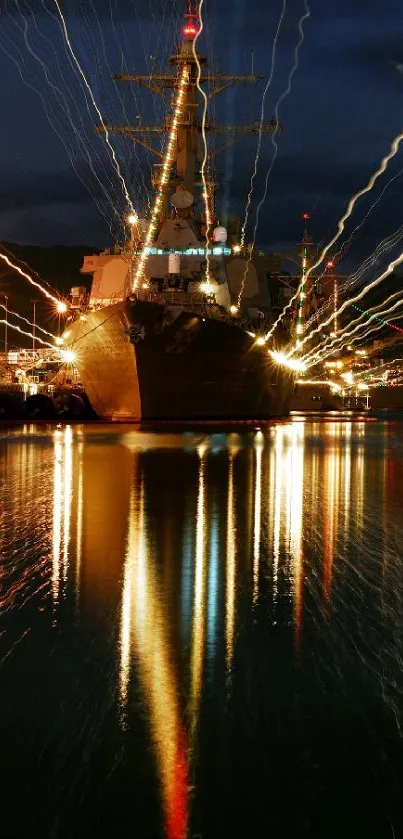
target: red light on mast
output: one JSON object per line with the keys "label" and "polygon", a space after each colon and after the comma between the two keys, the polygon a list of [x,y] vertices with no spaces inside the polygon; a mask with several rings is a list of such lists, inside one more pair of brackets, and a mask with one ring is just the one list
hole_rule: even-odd
{"label": "red light on mast", "polygon": [[308,221],[306,220],[310,219],[310,214],[307,213],[307,212],[303,212],[305,213],[302,213],[302,218],[304,221]]}
{"label": "red light on mast", "polygon": [[193,38],[197,35],[198,29],[196,25],[191,23],[187,24],[185,24],[182,31],[184,36]]}
{"label": "red light on mast", "polygon": [[335,264],[333,260],[329,260],[326,265],[327,268],[334,268]]}

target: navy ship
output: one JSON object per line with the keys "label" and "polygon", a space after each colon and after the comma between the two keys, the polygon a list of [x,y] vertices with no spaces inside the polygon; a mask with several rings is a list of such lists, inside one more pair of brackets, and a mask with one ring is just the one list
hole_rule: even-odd
{"label": "navy ship", "polygon": [[[254,255],[237,242],[237,221],[219,222],[215,209],[214,154],[246,135],[279,130],[273,120],[264,124],[215,126],[206,119],[200,85],[206,89],[209,100],[234,83],[257,83],[256,75],[235,76],[209,73],[206,60],[195,53],[199,24],[196,13],[187,12],[178,50],[170,60],[171,69],[168,73],[143,76],[116,76],[117,82],[137,82],[173,101],[164,126],[109,126],[108,130],[132,135],[134,141],[150,148],[150,137],[158,130],[168,137],[162,163],[153,168],[152,177],[156,201],[148,219],[130,215],[130,238],[124,245],[86,258],[81,272],[93,275],[89,295],[83,286],[72,289],[70,314],[64,338],[77,366],[82,384],[97,416],[110,420],[261,420],[288,415],[294,383],[294,374],[274,361],[263,336],[286,301],[280,294],[292,294],[286,289],[272,290],[277,267],[274,256]],[[214,151],[204,143],[203,135],[224,134],[226,142]],[[276,335],[277,345],[286,344],[289,335],[286,329],[282,335]]]}

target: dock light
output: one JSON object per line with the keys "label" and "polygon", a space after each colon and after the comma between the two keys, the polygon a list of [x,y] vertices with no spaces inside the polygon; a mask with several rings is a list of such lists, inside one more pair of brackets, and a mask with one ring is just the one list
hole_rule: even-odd
{"label": "dock light", "polygon": [[233,247],[233,253],[235,254],[239,254],[241,251],[241,246],[239,244],[235,244]]}
{"label": "dock light", "polygon": [[59,346],[63,344],[64,343],[64,339],[61,337],[56,337],[55,339],[55,343]]}
{"label": "dock light", "polygon": [[264,337],[261,336],[257,338],[256,343],[256,344],[260,346],[264,346],[266,342]]}
{"label": "dock light", "polygon": [[147,289],[148,287],[148,283],[144,282],[142,285],[143,290],[144,289]]}
{"label": "dock light", "polygon": [[235,305],[231,305],[230,308],[230,312],[233,316],[234,315],[238,312],[238,307]]}
{"label": "dock light", "polygon": [[127,223],[128,221],[129,225],[133,225],[137,223],[138,221],[138,215],[135,213],[130,213],[127,218]]}
{"label": "dock light", "polygon": [[56,304],[56,310],[58,314],[62,314],[66,312],[68,308],[67,303],[61,300],[58,300]]}
{"label": "dock light", "polygon": [[61,350],[60,353],[61,359],[66,363],[73,363],[76,359],[76,353],[72,350]]}
{"label": "dock light", "polygon": [[369,389],[368,385],[367,385],[363,383],[358,383],[357,385],[357,389],[361,391],[367,390]]}

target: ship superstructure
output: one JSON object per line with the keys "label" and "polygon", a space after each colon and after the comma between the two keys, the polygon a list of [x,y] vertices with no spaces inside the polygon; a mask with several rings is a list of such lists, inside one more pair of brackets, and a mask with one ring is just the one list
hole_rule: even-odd
{"label": "ship superstructure", "polygon": [[203,136],[214,133],[227,136],[215,154],[246,134],[278,130],[276,123],[246,125],[213,126],[206,116],[200,85],[206,90],[207,101],[231,85],[241,82],[256,82],[259,77],[209,74],[205,59],[196,55],[197,17],[189,10],[183,30],[181,46],[170,61],[172,72],[152,76],[117,76],[119,82],[135,82],[172,101],[164,126],[108,126],[109,131],[125,133],[150,150],[150,137],[158,131],[167,135],[165,152],[153,149],[163,161],[153,168],[154,202],[147,220],[130,215],[131,236],[124,246],[85,259],[82,271],[93,275],[89,299],[81,288],[71,290],[73,315],[66,331],[87,394],[97,415],[114,419],[163,419],[266,418],[288,414],[293,385],[292,375],[274,364],[260,335],[275,318],[267,280],[275,268],[272,256],[255,259],[237,245],[237,229],[220,224],[215,211],[214,153],[207,155]]}

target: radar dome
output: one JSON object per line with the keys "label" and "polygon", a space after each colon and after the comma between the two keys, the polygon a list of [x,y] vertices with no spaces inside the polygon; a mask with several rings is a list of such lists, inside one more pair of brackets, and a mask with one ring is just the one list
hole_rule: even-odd
{"label": "radar dome", "polygon": [[221,243],[225,243],[227,240],[227,230],[225,227],[221,226],[217,226],[213,231],[213,241],[216,242]]}

